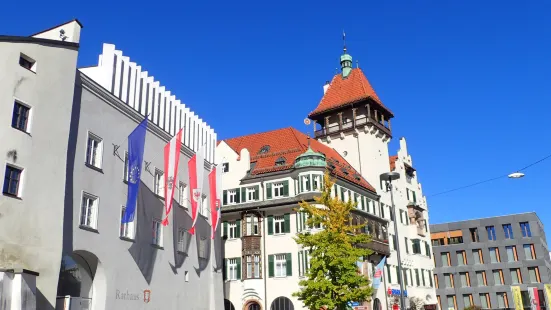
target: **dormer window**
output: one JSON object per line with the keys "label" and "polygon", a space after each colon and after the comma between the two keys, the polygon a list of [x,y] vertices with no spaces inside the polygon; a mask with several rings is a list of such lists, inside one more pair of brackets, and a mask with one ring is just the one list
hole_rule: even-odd
{"label": "dormer window", "polygon": [[285,165],[286,161],[287,160],[283,157],[279,157],[275,162],[275,166],[281,166]]}
{"label": "dormer window", "polygon": [[349,175],[349,173],[348,169],[344,168],[341,169],[341,170],[345,175]]}
{"label": "dormer window", "polygon": [[360,181],[361,181],[361,176],[359,174],[355,174],[354,176],[355,180]]}
{"label": "dormer window", "polygon": [[225,173],[229,172],[229,163],[227,162],[225,163],[223,163],[222,166],[222,172]]}
{"label": "dormer window", "polygon": [[261,147],[260,152],[259,150],[258,154],[265,154],[269,152],[270,148],[270,146],[268,145],[263,145],[265,146]]}

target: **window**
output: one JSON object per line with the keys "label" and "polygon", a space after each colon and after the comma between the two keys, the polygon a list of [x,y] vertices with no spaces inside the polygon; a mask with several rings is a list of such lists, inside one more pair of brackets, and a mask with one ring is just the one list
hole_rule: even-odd
{"label": "window", "polygon": [[275,162],[275,166],[284,166],[286,162],[286,159],[283,157],[279,157]]}
{"label": "window", "polygon": [[425,252],[427,257],[430,257],[431,256],[431,252],[429,243],[425,241],[424,244],[425,242]]}
{"label": "window", "polygon": [[270,148],[270,146],[269,145],[265,145],[259,150],[258,154],[264,154],[269,152]]}
{"label": "window", "polygon": [[238,199],[237,190],[235,189],[231,190],[229,190],[227,191],[228,199],[228,203],[230,204],[234,204],[238,202]]}
{"label": "window", "polygon": [[258,200],[258,188],[256,187],[248,187],[250,188],[246,188],[246,194],[247,202],[255,201]]}
{"label": "window", "polygon": [[459,244],[463,243],[463,239],[462,236],[457,236],[459,237],[450,237],[449,240],[448,244]]}
{"label": "window", "polygon": [[160,220],[153,220],[152,223],[152,244],[157,246],[162,247],[163,243],[163,232],[162,225]]}
{"label": "window", "polygon": [[504,224],[502,225],[503,227],[505,239],[513,239],[513,232],[511,224]]}
{"label": "window", "polygon": [[474,249],[476,250],[472,250],[473,255],[474,259],[474,263],[477,264],[483,264],[484,262],[483,260],[482,253],[481,249]]}
{"label": "window", "polygon": [[29,57],[23,54],[20,54],[19,63],[20,66],[33,72],[36,72],[36,61]]}
{"label": "window", "polygon": [[528,267],[529,279],[531,283],[538,283],[540,282],[540,278],[539,271],[538,267]]}
{"label": "window", "polygon": [[503,278],[502,271],[500,270],[493,270],[493,274],[494,280],[495,285],[503,285]]}
{"label": "window", "polygon": [[501,309],[507,308],[508,304],[507,300],[507,296],[505,292],[500,292],[496,293],[498,304],[498,308]]}
{"label": "window", "polygon": [[11,126],[16,129],[18,129],[25,132],[28,132],[28,125],[30,108],[27,106],[15,101],[14,103],[14,107],[12,117],[12,124]]}
{"label": "window", "polygon": [[86,164],[97,168],[101,168],[101,164],[102,152],[103,144],[102,139],[96,136],[91,133],[88,133],[87,149],[86,158]]}
{"label": "window", "polygon": [[[303,250],[298,252],[299,275],[299,276],[303,276],[307,275],[307,273],[310,267],[309,252],[308,250]],[[388,266],[387,264],[387,268],[388,270]]]}
{"label": "window", "polygon": [[470,281],[469,274],[466,272],[462,273],[460,273],[461,286],[464,287],[469,287],[470,285]]}
{"label": "window", "polygon": [[486,286],[487,284],[486,278],[485,271],[477,271],[476,274],[477,278],[478,286]]}
{"label": "window", "polygon": [[406,268],[404,268],[402,269],[403,273],[404,285],[407,286],[411,285],[410,284],[408,277],[408,269]]}
{"label": "window", "polygon": [[508,262],[512,262],[517,261],[517,255],[515,246],[506,246],[507,258]]}
{"label": "window", "polygon": [[287,270],[286,263],[286,254],[278,254],[276,255],[275,256],[275,277],[286,277],[287,275],[286,268]]}
{"label": "window", "polygon": [[155,169],[154,182],[154,193],[159,196],[164,197],[163,180],[163,172],[157,169]]}
{"label": "window", "polygon": [[497,247],[492,247],[494,248],[489,248],[490,256],[491,259],[491,263],[496,263],[500,262],[499,251]]}
{"label": "window", "polygon": [[208,251],[208,246],[206,237],[199,239],[198,253],[198,257],[202,259],[206,259],[208,256],[207,257]]}
{"label": "window", "polygon": [[397,250],[397,239],[396,235],[392,235],[392,238],[393,250]]}
{"label": "window", "polygon": [[444,252],[440,254],[441,258],[442,266],[445,267],[450,266],[449,261],[449,254],[448,252]]}
{"label": "window", "polygon": [[3,188],[3,194],[13,196],[20,197],[20,187],[22,174],[23,170],[10,165],[6,165],[4,181]]}
{"label": "window", "polygon": [[273,186],[273,196],[276,197],[280,197],[284,196],[284,184],[282,183],[274,183]]}
{"label": "window", "polygon": [[180,181],[178,189],[179,196],[179,205],[183,207],[187,207],[188,205],[188,192],[186,186],[186,184]]}
{"label": "window", "polygon": [[284,216],[274,216],[274,230],[275,234],[283,234],[285,231],[285,221]]}
{"label": "window", "polygon": [[380,205],[380,216],[381,218],[385,218],[385,206],[382,202]]}
{"label": "window", "polygon": [[126,238],[129,239],[133,239],[134,237],[135,228],[134,222],[135,224],[135,214],[133,221],[125,223],[121,222],[124,217],[126,210],[126,206],[122,206],[121,209],[121,218],[120,233],[120,237]]}
{"label": "window", "polygon": [[470,294],[465,294],[464,296],[463,294],[463,299],[464,307],[466,308],[471,306],[472,304],[472,295]]}
{"label": "window", "polygon": [[448,309],[452,308],[455,309],[456,309],[455,302],[455,296],[451,295],[450,295],[448,296],[447,297]]}
{"label": "window", "polygon": [[440,246],[445,245],[444,239],[442,238],[440,239],[432,239],[431,241],[433,246]]}
{"label": "window", "polygon": [[81,214],[80,221],[80,225],[83,226],[95,229],[97,228],[98,198],[86,193],[84,193],[82,197]]}
{"label": "window", "polygon": [[489,295],[488,293],[483,293],[479,294],[481,308],[484,309],[488,309],[490,308]]}
{"label": "window", "polygon": [[421,272],[421,276],[422,282],[423,287],[426,287],[425,272],[425,270],[421,269],[420,268]]}
{"label": "window", "polygon": [[259,227],[259,220],[257,216],[252,215],[248,215],[246,218],[246,235],[250,236],[251,235],[259,235],[260,232]]}
{"label": "window", "polygon": [[413,239],[412,242],[412,250],[414,254],[421,254],[421,250],[420,241],[419,239]]}
{"label": "window", "polygon": [[512,280],[512,284],[518,284],[522,283],[522,279],[521,275],[520,270],[519,268],[513,268],[515,269],[510,269],[510,275]]}
{"label": "window", "polygon": [[531,237],[531,231],[529,222],[521,222],[520,225],[521,230],[523,238],[524,237]]}
{"label": "window", "polygon": [[486,229],[488,236],[488,240],[493,241],[497,240],[496,239],[496,235],[494,226],[487,226]]}
{"label": "window", "polygon": [[177,251],[181,253],[187,253],[187,244],[188,244],[191,237],[190,233],[185,229],[184,228],[180,228],[178,231],[178,238]]}
{"label": "window", "polygon": [[466,265],[466,258],[465,251],[458,251],[456,252],[456,256],[458,263],[458,265]]}
{"label": "window", "polygon": [[227,161],[226,163],[222,163],[222,172],[225,173],[229,172],[229,164]]}
{"label": "window", "polygon": [[[433,287],[433,277],[431,275],[431,271],[429,270],[426,272],[428,273],[429,283],[430,287]],[[437,287],[438,285],[438,280],[436,275],[432,275],[434,276],[434,280]]]}
{"label": "window", "polygon": [[445,281],[447,289],[448,288],[453,288],[454,286],[453,279],[453,275],[451,274],[444,274]]}
{"label": "window", "polygon": [[236,280],[240,279],[240,272],[238,272],[238,269],[240,269],[240,258],[232,258],[227,260],[228,266],[228,280]]}
{"label": "window", "polygon": [[469,229],[470,233],[471,241],[474,242],[479,242],[479,239],[478,232],[477,228],[471,228]]}
{"label": "window", "polygon": [[313,185],[313,190],[316,191],[321,191],[322,189],[322,176],[320,175],[312,175]]}
{"label": "window", "polygon": [[523,247],[526,259],[529,260],[535,259],[535,254],[534,245],[532,244],[524,244]]}
{"label": "window", "polygon": [[247,255],[246,258],[246,278],[260,278],[260,256],[258,255]]}
{"label": "window", "polygon": [[235,222],[232,222],[228,223],[228,238],[231,239],[240,238],[238,226],[238,223],[239,221]]}
{"label": "window", "polygon": [[409,244],[408,239],[407,237],[403,238],[405,239],[405,248],[406,254],[409,254]]}

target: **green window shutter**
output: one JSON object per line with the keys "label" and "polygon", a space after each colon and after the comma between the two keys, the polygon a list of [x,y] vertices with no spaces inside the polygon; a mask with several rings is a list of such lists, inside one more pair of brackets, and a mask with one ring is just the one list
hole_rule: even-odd
{"label": "green window shutter", "polygon": [[301,251],[297,252],[297,260],[299,263],[298,268],[299,266],[299,277],[302,274],[303,270],[301,270],[301,263],[300,265],[301,259],[301,252],[299,252]]}
{"label": "green window shutter", "polygon": [[417,269],[415,269],[416,285],[419,286],[420,286],[419,270]]}
{"label": "green window shutter", "polygon": [[299,213],[301,212],[297,212],[295,217],[296,221],[295,220],[296,224],[296,231],[299,232],[300,232],[299,225]]}
{"label": "green window shutter", "polygon": [[390,266],[388,265],[386,265],[386,271],[389,284],[390,283],[392,282],[391,274],[390,270]]}
{"label": "green window shutter", "polygon": [[272,185],[273,184],[269,183],[267,184],[266,185],[266,199],[271,199],[272,197]]}
{"label": "green window shutter", "polygon": [[223,190],[223,205],[227,205],[227,190]]}
{"label": "green window shutter", "polygon": [[308,178],[308,181],[306,189],[308,191],[310,191],[312,188],[313,183],[312,185],[313,180],[311,175],[309,175],[305,177]]}
{"label": "green window shutter", "polygon": [[405,237],[405,249],[407,254],[409,254],[409,250],[408,239],[409,238]]}
{"label": "green window shutter", "polygon": [[407,199],[410,200],[409,189],[406,188]]}
{"label": "green window shutter", "polygon": [[340,190],[340,194],[341,200],[342,201],[344,202],[345,200],[344,193],[345,191],[341,186]]}
{"label": "green window shutter", "polygon": [[239,256],[237,259],[236,257],[237,265],[237,280],[240,280],[241,278],[241,259]]}
{"label": "green window shutter", "polygon": [[238,205],[240,202],[240,189],[238,188],[233,189],[236,191],[235,200],[235,201]]}
{"label": "green window shutter", "polygon": [[416,203],[416,195],[415,191],[412,191],[413,197],[413,202]]}
{"label": "green window shutter", "polygon": [[223,280],[226,280],[227,278],[227,273],[228,259],[224,259],[223,268]]}
{"label": "green window shutter", "polygon": [[291,253],[286,253],[286,275],[288,276],[292,276],[292,262]]}
{"label": "green window shutter", "polygon": [[307,250],[304,250],[304,264],[305,262],[304,267],[307,272],[309,270],[308,265],[308,256],[309,254]]}
{"label": "green window shutter", "polygon": [[286,233],[290,233],[290,215],[289,213],[285,213],[284,216],[284,226],[285,224],[284,231]]}
{"label": "green window shutter", "polygon": [[283,184],[283,196],[289,196],[289,183],[288,181],[284,181]]}
{"label": "green window shutter", "polygon": [[268,218],[268,235],[273,235],[273,215],[269,215]]}
{"label": "green window shutter", "polygon": [[427,272],[429,280],[430,287],[433,287],[433,278],[431,273],[430,270],[427,270]]}
{"label": "green window shutter", "polygon": [[255,186],[255,190],[254,197],[255,200],[259,200],[259,196],[260,186],[256,185],[258,186]]}
{"label": "green window shutter", "polygon": [[298,184],[299,186],[299,191],[301,194],[304,190],[303,185],[303,179],[304,177],[302,176],[300,177],[299,178]]}
{"label": "green window shutter", "polygon": [[247,201],[246,192],[246,188],[241,188],[241,200],[242,202],[246,202]]}
{"label": "green window shutter", "polygon": [[268,255],[268,273],[269,277],[274,277],[274,255]]}
{"label": "green window shutter", "polygon": [[225,221],[223,223],[223,236],[225,237],[229,237],[228,234],[228,223],[229,222]]}
{"label": "green window shutter", "polygon": [[241,236],[241,220],[237,220],[236,223],[236,238],[240,238]]}

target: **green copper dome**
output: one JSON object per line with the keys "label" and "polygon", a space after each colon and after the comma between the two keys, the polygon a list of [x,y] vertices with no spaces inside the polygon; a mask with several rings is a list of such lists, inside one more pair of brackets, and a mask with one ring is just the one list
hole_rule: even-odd
{"label": "green copper dome", "polygon": [[304,153],[300,155],[296,158],[294,166],[295,168],[310,167],[321,167],[325,168],[326,166],[326,162],[325,155],[322,154],[314,151],[309,147],[308,148]]}
{"label": "green copper dome", "polygon": [[344,78],[346,78],[350,73],[352,69],[352,57],[351,55],[347,53],[346,49],[345,47],[344,52],[340,57],[340,61],[342,72],[343,79]]}

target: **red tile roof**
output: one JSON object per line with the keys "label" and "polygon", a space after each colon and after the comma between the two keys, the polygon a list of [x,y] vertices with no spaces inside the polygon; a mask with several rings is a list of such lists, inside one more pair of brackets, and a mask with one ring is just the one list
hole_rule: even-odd
{"label": "red tile roof", "polygon": [[[254,175],[278,171],[284,171],[292,168],[296,158],[307,150],[308,146],[308,137],[303,133],[291,127],[290,127],[223,140],[235,151],[239,154],[244,147],[248,150],[251,156],[251,163],[256,163],[251,173]],[[376,193],[375,189],[349,165],[347,161],[335,150],[314,139],[310,139],[310,146],[315,151],[324,154],[328,163],[331,162],[336,167],[332,171],[333,175],[345,179],[366,189]],[[275,166],[275,161],[281,157],[285,158],[285,164],[280,166]],[[262,154],[258,154],[263,146],[269,146],[269,152]],[[347,175],[343,172],[343,168],[349,171]],[[355,174],[359,176],[359,180],[355,178]]]}
{"label": "red tile roof", "polygon": [[392,156],[390,156],[389,159],[390,167],[390,171],[394,171],[396,167],[396,162],[398,158],[398,156],[396,155]]}
{"label": "red tile roof", "polygon": [[353,68],[351,72],[347,78],[343,78],[341,73],[335,75],[330,83],[330,85],[316,109],[309,114],[310,117],[320,114],[324,112],[338,108],[342,106],[370,98],[376,102],[381,107],[393,116],[392,112],[384,106],[371,85],[360,68]]}

